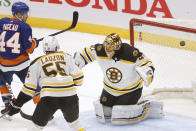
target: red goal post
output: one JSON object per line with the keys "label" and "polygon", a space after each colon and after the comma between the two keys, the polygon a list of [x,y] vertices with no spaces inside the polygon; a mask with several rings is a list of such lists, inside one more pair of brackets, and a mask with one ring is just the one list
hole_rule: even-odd
{"label": "red goal post", "polygon": [[[157,44],[162,46],[166,46],[183,49],[196,52],[196,21],[195,20],[193,24],[186,24],[190,22],[181,20],[171,19],[166,19],[162,18],[158,19],[140,19],[134,18],[130,20],[130,43],[133,47],[137,43],[135,40],[149,43],[153,43],[155,45]],[[196,102],[196,82],[195,84],[193,80],[192,82],[191,76],[186,79],[191,81],[187,81],[184,83],[192,83],[192,88],[182,88],[187,86],[188,85],[183,85],[183,82],[179,82],[179,85],[182,85],[182,87],[178,87],[178,85],[172,85],[172,88],[167,88],[167,85],[163,87],[154,89],[150,92],[147,92],[144,96],[144,97],[153,95],[157,98],[171,97],[188,98],[193,98]],[[160,60],[159,62],[155,60],[156,63],[161,63],[166,56],[167,57],[171,59],[171,56],[167,56],[167,54],[163,57],[158,54]],[[196,72],[193,68],[191,68],[186,75],[192,75],[190,72]],[[188,70],[181,64],[178,65],[180,66],[182,65],[181,69]],[[172,68],[176,71],[177,70],[175,66],[169,66]],[[191,58],[195,58],[196,59],[195,55],[192,55],[195,53],[191,53],[192,56]],[[186,60],[189,58],[189,54],[185,54],[183,55],[187,55]],[[185,43],[185,45],[180,45],[181,41]],[[167,73],[167,69],[163,69],[163,72]],[[196,64],[191,65],[190,63],[188,64],[192,66],[192,67],[196,66]],[[175,54],[178,58],[178,53],[182,53],[180,52],[179,52]],[[171,75],[176,73],[177,72],[172,72],[171,71]],[[162,69],[158,69],[156,70],[161,72],[161,71]],[[166,84],[170,83],[166,81],[165,82]],[[183,79],[177,79],[177,81],[181,80]],[[191,27],[194,25],[195,27]],[[180,74],[178,71],[178,75]],[[172,62],[171,65],[173,64]]]}
{"label": "red goal post", "polygon": [[[135,40],[133,39],[141,39],[142,32],[135,32],[135,31],[134,27],[139,25],[143,26],[141,25],[148,25],[153,27],[157,27],[161,28],[174,30],[179,31],[190,33],[196,33],[196,29],[188,27],[169,24],[167,24],[167,22],[164,23],[164,21],[170,21],[175,21],[175,19],[167,19],[165,20],[164,18],[162,19],[153,19],[149,20],[145,19],[140,19],[134,18],[130,20],[130,43],[133,47],[134,45]],[[178,40],[177,38],[175,42],[179,45],[173,45],[167,44],[170,46],[174,47],[178,47],[182,48],[183,47],[179,47],[181,46],[180,43],[181,41],[185,41],[185,43],[190,43],[192,44],[188,44],[185,48],[184,46],[183,48],[193,50],[196,50],[196,39],[193,41],[181,39],[179,38]],[[193,44],[194,42],[194,46],[192,46]]]}

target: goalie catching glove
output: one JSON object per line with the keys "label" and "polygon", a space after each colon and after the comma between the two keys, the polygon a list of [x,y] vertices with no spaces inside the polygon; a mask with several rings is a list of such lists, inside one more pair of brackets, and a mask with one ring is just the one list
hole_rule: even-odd
{"label": "goalie catching glove", "polygon": [[154,71],[153,67],[143,66],[139,67],[136,67],[136,71],[140,76],[143,80],[144,81],[144,85],[147,86],[149,86],[151,83],[153,79]]}

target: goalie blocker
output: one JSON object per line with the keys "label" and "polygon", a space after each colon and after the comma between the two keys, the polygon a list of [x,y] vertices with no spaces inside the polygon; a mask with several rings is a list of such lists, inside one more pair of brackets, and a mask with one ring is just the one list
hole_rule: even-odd
{"label": "goalie blocker", "polygon": [[98,100],[94,102],[94,106],[97,120],[102,123],[110,122],[115,125],[125,125],[130,124],[137,123],[148,118],[161,118],[164,116],[163,109],[163,104],[162,102],[146,100],[142,101],[135,105],[116,105],[112,107],[103,106],[100,102],[99,100]]}

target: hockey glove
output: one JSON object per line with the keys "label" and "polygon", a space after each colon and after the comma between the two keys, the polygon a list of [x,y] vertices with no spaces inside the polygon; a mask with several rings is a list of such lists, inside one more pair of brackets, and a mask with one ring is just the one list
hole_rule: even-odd
{"label": "hockey glove", "polygon": [[75,63],[81,70],[85,65],[86,64],[88,63],[86,62],[84,58],[83,60],[82,54],[81,56],[80,52],[75,52],[74,55]]}
{"label": "hockey glove", "polygon": [[14,98],[10,103],[8,107],[8,115],[11,116],[16,114],[19,113],[22,106],[22,104],[18,103],[16,99]]}

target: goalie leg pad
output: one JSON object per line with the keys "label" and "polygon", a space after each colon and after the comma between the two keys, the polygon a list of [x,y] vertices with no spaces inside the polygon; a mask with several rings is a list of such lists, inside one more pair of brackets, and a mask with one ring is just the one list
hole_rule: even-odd
{"label": "goalie leg pad", "polygon": [[162,118],[164,116],[163,107],[163,102],[154,101],[150,101],[150,105],[151,105],[149,112],[148,118],[157,118],[155,119]]}
{"label": "goalie leg pad", "polygon": [[69,127],[73,130],[71,131],[85,131],[85,129],[83,125],[81,123],[79,119],[76,120],[70,123],[68,122]]}
{"label": "goalie leg pad", "polygon": [[112,114],[112,119],[111,117],[112,124],[119,125],[125,125],[130,124],[137,123],[148,118],[162,118],[163,116],[163,104],[162,102],[150,101],[146,100],[134,105],[117,105],[113,107]]}
{"label": "goalie leg pad", "polygon": [[146,119],[148,115],[149,107],[150,109],[150,104],[146,104],[144,107],[136,105],[118,105],[113,107],[112,114],[112,119],[111,117],[112,124],[117,125],[124,125],[136,123],[140,122],[142,120]]}
{"label": "goalie leg pad", "polygon": [[94,104],[95,114],[96,112],[96,117],[99,122],[104,123],[109,122],[111,120],[112,108],[113,107],[104,106],[101,104],[99,100],[95,100],[93,104]]}

